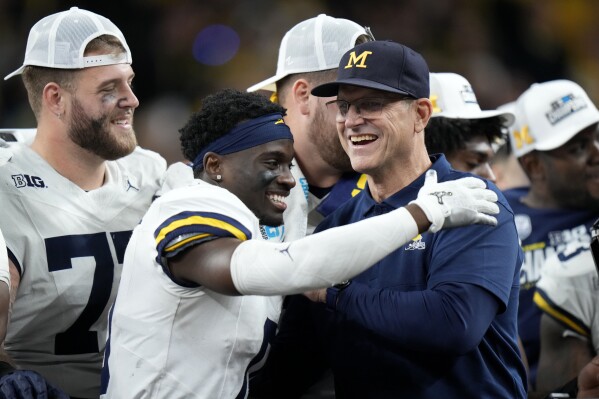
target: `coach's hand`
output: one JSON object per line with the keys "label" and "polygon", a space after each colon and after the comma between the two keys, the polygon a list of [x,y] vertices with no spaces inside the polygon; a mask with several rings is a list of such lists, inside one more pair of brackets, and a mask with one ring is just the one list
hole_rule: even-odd
{"label": "coach's hand", "polygon": [[429,231],[434,233],[444,228],[449,228],[473,224],[480,224],[497,225],[497,219],[491,215],[499,213],[499,208],[495,202],[499,199],[494,191],[485,188],[486,184],[483,180],[472,177],[438,183],[436,171],[430,169],[426,174],[424,186],[420,189],[417,199],[411,202],[419,206],[426,215],[431,224]]}
{"label": "coach's hand", "polygon": [[0,399],[69,399],[68,395],[48,382],[37,372],[29,370],[15,370],[5,375],[0,378]]}

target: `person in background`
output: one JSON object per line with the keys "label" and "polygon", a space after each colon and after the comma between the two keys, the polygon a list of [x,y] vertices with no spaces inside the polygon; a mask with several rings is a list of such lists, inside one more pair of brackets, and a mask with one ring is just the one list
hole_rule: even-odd
{"label": "person in background", "polygon": [[541,345],[537,375],[537,397],[549,391],[565,392],[575,397],[576,380],[579,373],[599,352],[599,324],[594,315],[599,311],[599,299],[597,266],[594,260],[599,260],[599,219],[591,227],[591,245],[578,241],[570,243],[564,250],[548,256],[541,272],[541,277],[537,283],[533,300],[543,313],[541,317],[540,343]]}
{"label": "person in background", "polygon": [[[283,120],[284,109],[261,95],[226,89],[205,98],[201,108],[180,131],[184,157],[193,161],[194,174],[198,179],[188,186],[172,190],[155,201],[134,232],[125,255],[123,275],[111,314],[110,333],[103,376],[102,398],[133,398],[148,395],[158,398],[247,398],[248,380],[260,367],[268,353],[268,346],[278,323],[283,294],[297,294],[348,279],[408,242],[419,233],[475,223],[495,225],[496,219],[479,211],[495,214],[500,210],[494,202],[498,197],[482,181],[472,178],[435,184],[436,175],[431,175],[414,200],[400,209],[365,221],[286,243],[265,241],[259,231],[259,224],[277,226],[282,223],[287,198],[295,182],[290,171],[293,154],[293,135]],[[362,238],[365,233],[378,245]],[[438,196],[448,196],[441,203]]]}
{"label": "person in background", "polygon": [[[314,368],[329,365],[333,370],[336,398],[434,398],[495,397],[524,398],[526,394],[526,373],[519,354],[517,339],[518,280],[522,256],[511,209],[497,188],[488,182],[488,187],[499,195],[498,227],[473,226],[432,234],[421,234],[350,281],[312,294],[313,304],[296,296],[287,308],[265,367],[271,385],[256,393],[256,397],[277,397],[283,391],[289,399],[300,396]],[[339,138],[351,161],[353,169],[368,176],[366,188],[337,209],[318,226],[315,235],[338,226],[348,226],[394,210],[413,200],[424,183],[426,171],[435,170],[441,181],[450,181],[470,174],[453,170],[443,155],[428,156],[425,144],[425,129],[433,111],[430,95],[428,65],[419,53],[398,43],[387,41],[374,41],[358,45],[344,54],[339,65],[337,81],[313,88],[312,95],[337,98],[326,103],[335,111]],[[359,234],[365,242],[375,242],[368,231]]]}
{"label": "person in background", "polygon": [[[597,130],[599,112],[581,86],[569,80],[557,80],[534,84],[521,95],[516,101],[517,128],[510,130],[510,141],[514,153],[530,181],[530,186],[515,188],[503,192],[514,210],[519,236],[525,256],[520,278],[519,333],[523,343],[529,365],[533,391],[543,390],[546,383],[537,379],[540,348],[540,331],[543,324],[556,323],[553,319],[542,315],[541,309],[533,303],[535,288],[544,268],[545,260],[552,255],[563,250],[571,243],[580,242],[588,246],[590,239],[589,229],[599,215],[599,134]],[[561,382],[552,379],[548,388],[552,388]],[[560,367],[554,363],[551,367]]]}
{"label": "person in background", "polygon": [[[295,157],[292,173],[297,183],[288,200],[289,205],[284,215],[285,223],[281,227],[261,226],[263,236],[272,239],[290,241],[311,234],[320,221],[344,202],[364,188],[366,177],[353,171],[348,157],[341,145],[336,132],[335,115],[324,105],[328,99],[311,95],[311,90],[319,84],[330,82],[336,79],[339,62],[343,54],[357,44],[375,39],[369,29],[349,20],[322,14],[295,24],[282,38],[279,48],[276,75],[252,86],[247,91],[261,91],[270,93],[271,99],[286,108],[285,121],[293,133]],[[328,373],[307,394],[321,399],[334,397],[332,378]]]}
{"label": "person in background", "polygon": [[496,179],[495,183],[500,190],[504,191],[513,188],[528,186],[530,182],[513,152],[509,137],[514,137],[509,132],[518,129],[519,124],[518,117],[515,113],[516,112],[515,101],[501,105],[496,109],[500,111],[513,113],[515,117],[515,121],[506,129],[506,133],[503,140],[499,142],[496,150],[495,155],[491,161],[491,167]]}
{"label": "person in background", "polygon": [[[345,52],[357,44],[374,39],[369,29],[349,20],[321,14],[316,17],[299,22],[286,33],[281,41],[278,56],[276,75],[248,88],[249,92],[261,90],[272,93],[271,98],[287,110],[284,118],[294,135],[295,167],[291,169],[297,184],[291,193],[290,202],[294,205],[289,207],[285,215],[285,240],[293,240],[311,233],[320,221],[353,195],[364,187],[365,178],[352,170],[351,164],[338,139],[335,126],[334,115],[324,104],[329,100],[311,95],[311,90],[318,85],[335,80],[340,59]],[[267,236],[278,235],[283,238],[278,230],[269,229]]]}
{"label": "person in background", "polygon": [[100,376],[106,339],[108,310],[114,301],[125,249],[133,228],[137,225],[159,189],[165,174],[166,162],[158,154],[138,148],[133,125],[133,114],[139,103],[132,89],[134,76],[131,52],[122,33],[108,18],[74,7],[40,19],[30,30],[23,65],[4,79],[21,75],[37,123],[35,136],[30,144],[13,143],[10,148],[12,156],[0,169],[0,227],[3,231],[10,261],[14,301],[4,347],[19,368],[36,371],[73,398],[98,398],[100,390]]}
{"label": "person in background", "polygon": [[514,122],[514,115],[510,112],[504,112],[493,110],[481,110],[471,84],[463,76],[453,73],[430,73],[430,80],[431,100],[433,107],[433,114],[425,130],[425,144],[429,154],[443,153],[454,169],[475,174],[479,176],[495,182],[496,178],[490,165],[495,155],[495,148],[505,135],[505,129]]}

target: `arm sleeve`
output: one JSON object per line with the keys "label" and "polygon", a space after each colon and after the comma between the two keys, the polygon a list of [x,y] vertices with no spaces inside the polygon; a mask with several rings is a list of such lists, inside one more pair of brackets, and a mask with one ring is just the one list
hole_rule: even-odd
{"label": "arm sleeve", "polygon": [[406,347],[419,347],[438,354],[445,353],[462,354],[466,353],[478,345],[498,311],[499,305],[497,298],[485,289],[472,284],[454,283],[443,284],[433,290],[406,292],[387,290],[375,292],[366,285],[354,282],[338,297],[337,310],[346,313],[349,321],[354,321],[372,330],[381,336],[400,343]]}
{"label": "arm sleeve", "polygon": [[419,233],[415,220],[405,208],[400,208],[389,213],[348,225],[335,228],[288,243],[277,244],[256,240],[249,240],[240,244],[233,254],[231,261],[231,275],[236,289],[243,295],[275,295],[300,293],[313,289],[331,286],[353,277],[369,267],[396,249],[402,246]]}

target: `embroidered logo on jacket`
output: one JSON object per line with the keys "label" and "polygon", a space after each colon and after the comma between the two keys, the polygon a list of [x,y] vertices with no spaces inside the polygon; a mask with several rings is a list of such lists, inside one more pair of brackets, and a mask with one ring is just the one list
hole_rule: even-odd
{"label": "embroidered logo on jacket", "polygon": [[422,235],[420,234],[411,240],[413,241],[407,245],[404,249],[407,251],[414,250],[423,250],[426,248],[426,244],[422,239]]}

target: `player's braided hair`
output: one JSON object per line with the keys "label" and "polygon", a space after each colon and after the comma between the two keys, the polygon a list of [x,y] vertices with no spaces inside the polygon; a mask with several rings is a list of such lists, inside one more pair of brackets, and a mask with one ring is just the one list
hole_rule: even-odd
{"label": "player's braided hair", "polygon": [[447,156],[460,149],[465,148],[466,142],[477,136],[484,136],[492,143],[496,141],[504,136],[503,117],[497,116],[483,119],[457,119],[441,117],[430,118],[429,122],[425,130],[425,142],[427,150],[430,154],[437,153],[443,153]]}
{"label": "player's braided hair", "polygon": [[232,89],[224,89],[208,96],[203,99],[201,109],[192,115],[184,127],[179,130],[182,152],[186,159],[193,160],[204,147],[225,134],[242,121],[277,112],[284,115],[285,109],[279,105],[271,102],[266,96],[255,93],[242,92]]}

